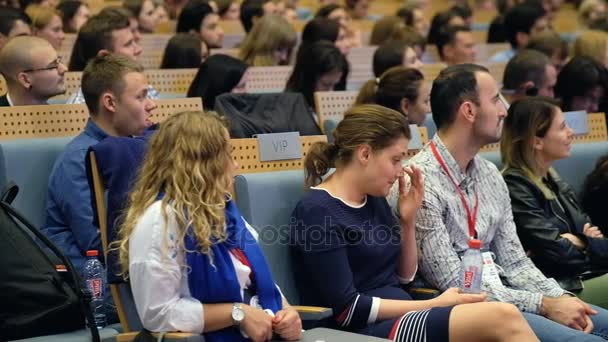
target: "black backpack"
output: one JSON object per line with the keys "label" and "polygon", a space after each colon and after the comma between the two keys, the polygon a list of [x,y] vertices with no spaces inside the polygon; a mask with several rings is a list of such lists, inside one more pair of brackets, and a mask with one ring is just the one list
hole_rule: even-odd
{"label": "black backpack", "polygon": [[[18,193],[18,188],[12,181],[6,188],[0,199],[0,278],[0,341],[64,333],[85,328],[85,321],[94,322],[89,304],[91,299],[90,293],[82,287],[80,279],[72,264],[54,244],[10,205]],[[99,342],[99,332],[93,323],[89,325],[93,342]]]}

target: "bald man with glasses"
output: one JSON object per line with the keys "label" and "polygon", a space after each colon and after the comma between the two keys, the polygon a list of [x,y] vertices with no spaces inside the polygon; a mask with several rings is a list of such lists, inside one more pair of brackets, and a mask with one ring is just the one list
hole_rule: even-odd
{"label": "bald man with glasses", "polygon": [[30,36],[22,36],[11,39],[0,51],[0,72],[5,78],[8,90],[6,94],[0,98],[0,106],[42,105],[48,103],[49,98],[65,93],[64,75],[67,70],[54,48],[44,39]]}

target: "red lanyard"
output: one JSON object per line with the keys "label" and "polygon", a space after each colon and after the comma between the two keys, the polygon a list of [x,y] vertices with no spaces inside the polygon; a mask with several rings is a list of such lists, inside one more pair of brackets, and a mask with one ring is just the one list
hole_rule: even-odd
{"label": "red lanyard", "polygon": [[476,233],[475,229],[478,210],[479,204],[478,197],[478,193],[475,189],[475,205],[472,213],[469,206],[465,195],[451,174],[444,160],[439,153],[436,146],[433,140],[430,144],[431,149],[436,159],[453,184],[457,191],[460,197],[462,203],[465,209],[467,215],[469,234],[472,239],[476,237]]}

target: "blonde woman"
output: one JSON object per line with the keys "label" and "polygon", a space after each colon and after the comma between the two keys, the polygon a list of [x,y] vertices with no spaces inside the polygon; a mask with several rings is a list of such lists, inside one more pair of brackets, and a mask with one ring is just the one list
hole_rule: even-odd
{"label": "blonde woman", "polygon": [[580,28],[590,28],[596,23],[606,17],[606,5],[605,1],[601,0],[584,0],[580,5],[578,9],[578,20]]}
{"label": "blonde woman", "polygon": [[57,52],[61,47],[62,43],[65,38],[65,34],[63,30],[63,23],[59,12],[52,7],[37,5],[31,5],[26,8],[26,13],[32,21],[32,31],[33,35],[47,40]]}
{"label": "blonde woman", "polygon": [[590,31],[586,31],[579,35],[575,41],[573,47],[573,56],[585,56],[590,57],[599,63],[608,68],[608,33],[602,31],[592,30]]}
{"label": "blonde woman", "polygon": [[261,250],[256,241],[256,233],[243,219],[230,195],[232,180],[239,165],[231,159],[231,146],[226,123],[214,113],[184,112],[172,116],[162,123],[157,133],[151,138],[144,160],[129,198],[128,205],[117,243],[123,275],[129,277],[137,310],[145,328],[151,331],[178,331],[204,334],[206,341],[246,341],[247,337],[255,341],[269,340],[274,333],[287,340],[297,340],[301,334],[301,322],[297,312],[289,305],[275,284]]}
{"label": "blonde woman", "polygon": [[266,15],[256,22],[251,31],[246,37],[239,52],[239,58],[251,66],[267,66],[288,65],[291,59],[292,51],[296,44],[297,40],[297,35],[295,30],[283,17],[275,15]]}

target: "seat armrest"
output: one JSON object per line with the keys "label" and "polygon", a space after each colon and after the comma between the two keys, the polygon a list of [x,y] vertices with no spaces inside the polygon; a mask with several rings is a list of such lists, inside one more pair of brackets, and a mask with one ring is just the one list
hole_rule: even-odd
{"label": "seat armrest", "polygon": [[[163,334],[162,342],[167,342],[204,342],[205,340],[204,336],[200,334],[189,333],[175,332],[168,332]],[[124,333],[108,338],[102,340],[102,342],[132,342],[139,333],[140,332],[131,332],[127,333]],[[150,333],[157,339],[161,333]]]}
{"label": "seat armrest", "polygon": [[331,317],[333,313],[332,309],[323,307],[309,306],[293,306],[299,314],[302,321],[316,321],[325,319]]}
{"label": "seat armrest", "polygon": [[410,288],[409,287],[408,292],[412,297],[413,299],[418,300],[425,300],[432,299],[438,297],[441,293],[439,290],[430,288],[417,288],[413,287],[415,288]]}

